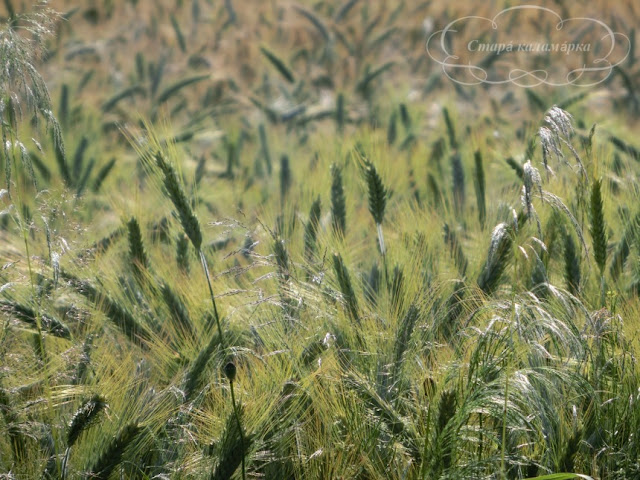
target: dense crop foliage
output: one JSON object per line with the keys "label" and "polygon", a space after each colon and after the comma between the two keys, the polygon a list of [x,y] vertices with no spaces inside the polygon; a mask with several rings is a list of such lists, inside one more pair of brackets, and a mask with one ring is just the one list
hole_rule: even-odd
{"label": "dense crop foliage", "polygon": [[[640,476],[640,372],[636,363],[640,284],[640,143],[636,137],[640,70],[635,60],[636,6],[624,1],[612,9],[594,1],[589,6],[631,38],[633,52],[605,83],[589,89],[463,87],[449,81],[424,53],[428,33],[469,12],[444,2],[344,0],[293,3],[191,0],[51,2],[56,11],[6,0],[0,13],[0,134],[0,478],[422,479],[633,478]],[[562,13],[577,16],[588,2],[574,2]],[[491,1],[473,13],[486,14],[503,6]]]}

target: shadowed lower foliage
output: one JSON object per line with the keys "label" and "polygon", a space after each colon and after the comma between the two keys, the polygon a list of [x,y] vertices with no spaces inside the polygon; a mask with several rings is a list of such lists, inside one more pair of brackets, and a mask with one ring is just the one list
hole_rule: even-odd
{"label": "shadowed lower foliage", "polygon": [[[633,137],[640,105],[636,46],[595,91],[570,94],[568,87],[511,88],[453,83],[424,51],[427,39],[454,19],[468,16],[470,6],[456,2],[328,0],[322,2],[163,0],[152,2],[82,2],[57,16],[23,2],[4,0],[0,9],[0,295],[0,478],[91,479],[350,479],[385,480],[468,479],[640,479],[640,422],[637,320],[640,316],[640,257],[638,223],[639,144]],[[557,2],[546,10],[507,9],[500,33],[532,38],[557,26],[544,16],[551,10],[563,18],[583,16],[583,4]],[[634,39],[638,13],[631,2],[589,2],[594,17]],[[437,52],[487,35],[472,22],[449,40],[434,43]],[[516,55],[479,52],[487,74],[499,73]],[[473,4],[473,15],[492,19],[505,2]],[[598,29],[581,29],[566,21],[562,31],[587,43]],[[517,61],[535,61],[550,72],[561,66],[544,52]],[[563,66],[586,61],[592,52],[562,52]],[[49,99],[45,83],[57,89]]]}

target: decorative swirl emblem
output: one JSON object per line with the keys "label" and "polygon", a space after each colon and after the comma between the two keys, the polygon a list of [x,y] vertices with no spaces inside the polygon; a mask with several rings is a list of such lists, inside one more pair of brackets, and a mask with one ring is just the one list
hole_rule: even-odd
{"label": "decorative swirl emblem", "polygon": [[[597,19],[585,17],[564,18],[549,8],[533,5],[521,5],[502,10],[492,18],[477,16],[466,16],[452,21],[443,29],[431,34],[426,43],[426,51],[430,58],[441,65],[443,73],[451,80],[462,85],[488,84],[493,85],[511,84],[526,88],[546,85],[555,87],[571,85],[582,87],[594,86],[606,80],[612,73],[614,68],[622,63],[628,56],[631,48],[629,38],[625,35],[614,31],[605,23]],[[523,29],[515,28],[528,18],[530,22],[535,14],[536,26],[549,25],[531,38],[531,32],[526,36]]]}

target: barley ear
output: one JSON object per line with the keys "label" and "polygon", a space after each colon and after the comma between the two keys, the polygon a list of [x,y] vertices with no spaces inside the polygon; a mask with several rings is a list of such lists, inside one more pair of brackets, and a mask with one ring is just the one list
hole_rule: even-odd
{"label": "barley ear", "polygon": [[271,51],[264,47],[259,47],[262,53],[276,69],[282,76],[285,79],[291,84],[295,83],[295,78],[291,70],[287,67],[285,63]]}
{"label": "barley ear", "polygon": [[439,137],[431,146],[428,163],[431,165],[433,164],[437,169],[440,176],[442,176],[442,166],[441,162],[443,157],[446,150],[446,141],[443,137]]}
{"label": "barley ear", "polygon": [[281,204],[284,205],[285,200],[290,189],[292,182],[292,178],[289,159],[287,155],[282,155],[280,163],[280,184]]}
{"label": "barley ear", "polygon": [[445,429],[456,413],[457,403],[456,394],[454,390],[446,390],[441,394],[438,411],[437,426],[437,432],[439,437],[439,441],[442,454],[441,456],[442,466],[445,471],[451,466],[453,450],[453,445],[456,439],[451,435],[446,435]]}
{"label": "barley ear", "polygon": [[142,429],[142,427],[136,423],[130,423],[120,430],[110,443],[90,470],[88,474],[89,478],[101,480],[107,480],[111,474],[121,463],[125,452],[128,447],[136,438]]}
{"label": "barley ear", "polygon": [[411,304],[401,321],[397,331],[394,346],[394,379],[397,379],[397,373],[401,366],[403,357],[409,346],[409,342],[413,333],[416,323],[419,318],[420,311],[415,304]]}
{"label": "barley ear", "polygon": [[382,224],[386,207],[387,191],[383,184],[381,179],[374,165],[370,161],[365,161],[365,169],[364,167],[365,176],[368,188],[368,193],[369,209],[377,225]]}
{"label": "barley ear", "polygon": [[160,287],[162,298],[169,312],[171,320],[178,331],[195,338],[195,330],[187,308],[182,300],[174,290],[167,283],[162,283]]}
{"label": "barley ear", "polygon": [[576,246],[572,236],[569,232],[565,232],[564,237],[564,277],[567,290],[572,294],[575,295],[579,292],[581,279],[580,264],[580,259],[576,252]]}
{"label": "barley ear", "polygon": [[601,278],[604,273],[606,263],[607,251],[607,239],[606,226],[604,216],[604,208],[601,187],[601,179],[594,181],[592,186],[590,203],[591,223],[590,233],[592,237],[594,257],[599,269]]}
{"label": "barley ear", "polygon": [[342,134],[346,122],[345,101],[344,93],[340,92],[338,95],[336,102],[336,111],[335,115],[337,130],[338,134]]}
{"label": "barley ear", "polygon": [[149,262],[147,254],[145,249],[139,224],[136,218],[132,217],[127,224],[129,247],[129,255],[135,275],[139,277],[143,270],[148,268]]}
{"label": "barley ear", "polygon": [[561,460],[559,465],[560,471],[569,472],[574,471],[575,460],[579,453],[581,440],[582,442],[583,433],[581,428],[576,428],[575,430],[567,440]]}
{"label": "barley ear", "polygon": [[485,197],[486,185],[485,176],[481,152],[477,150],[474,155],[475,167],[474,185],[475,187],[478,211],[478,216],[481,227],[484,230],[486,218],[486,195]]}
{"label": "barley ear", "polygon": [[625,229],[623,234],[614,251],[609,270],[611,278],[615,282],[619,277],[623,270],[631,251],[631,246],[634,240],[640,231],[640,214],[637,214]]}
{"label": "barley ear", "polygon": [[315,249],[317,237],[317,231],[319,224],[321,212],[321,201],[319,197],[312,204],[309,215],[309,219],[305,227],[304,238],[305,257],[308,261],[311,259]]}
{"label": "barley ear", "polygon": [[386,205],[387,195],[387,191],[383,184],[381,179],[374,165],[366,160],[364,166],[364,171],[368,189],[368,196],[369,210],[373,217],[377,228],[378,241],[381,254],[384,256],[386,252],[382,227]]}
{"label": "barley ear", "polygon": [[91,188],[94,193],[99,191],[101,189],[102,185],[109,174],[115,165],[117,159],[113,158],[102,167],[98,172]]}
{"label": "barley ear", "polygon": [[334,233],[340,237],[344,237],[346,230],[346,206],[341,169],[335,163],[331,168],[332,181],[331,190],[331,207],[332,225]]}
{"label": "barley ear", "polygon": [[441,198],[442,196],[439,188],[438,183],[434,176],[430,172],[427,177],[427,183],[428,189],[431,193],[433,200],[433,204],[436,209],[440,208],[441,202]]}
{"label": "barley ear", "polygon": [[185,274],[188,274],[190,270],[190,261],[188,247],[189,240],[187,236],[183,233],[178,235],[176,242],[176,260],[179,270]]}
{"label": "barley ear", "polygon": [[387,141],[389,145],[393,145],[397,138],[397,114],[395,110],[393,110],[390,116],[389,123],[387,130]]}
{"label": "barley ear", "polygon": [[468,261],[456,234],[455,231],[451,230],[448,224],[444,224],[444,242],[448,245],[455,264],[462,278],[465,276],[468,265]]}
{"label": "barley ear", "polygon": [[501,223],[496,226],[492,232],[490,245],[486,261],[483,269],[477,281],[479,288],[486,294],[492,294],[499,285],[503,273],[510,259],[512,242],[511,233],[512,228],[505,223]]}
{"label": "barley ear", "polygon": [[451,156],[453,184],[453,191],[454,207],[457,214],[460,215],[464,211],[465,203],[465,181],[464,168],[460,154],[457,152]]}
{"label": "barley ear", "polygon": [[218,461],[216,466],[210,477],[210,480],[224,480],[231,479],[238,468],[240,466],[249,450],[252,440],[251,436],[243,434],[241,430],[241,420],[243,416],[243,406],[238,406],[235,411],[228,416],[223,434],[218,444]]}
{"label": "barley ear", "polygon": [[391,281],[388,285],[389,285],[390,297],[390,301],[392,308],[396,311],[403,311],[403,303],[405,291],[405,287],[404,274],[402,267],[395,264]]}
{"label": "barley ear", "polygon": [[69,447],[73,446],[81,434],[83,432],[96,422],[98,415],[105,410],[108,406],[104,397],[96,394],[84,402],[75,413],[70,423],[67,435],[67,446]]}
{"label": "barley ear", "polygon": [[274,243],[273,248],[277,266],[278,266],[278,273],[279,277],[282,282],[287,282],[289,278],[290,274],[289,269],[289,256],[283,239],[278,237],[274,239]]}
{"label": "barley ear", "polygon": [[514,171],[520,180],[524,180],[524,170],[523,166],[518,163],[514,158],[510,157],[506,158],[506,162]]}
{"label": "barley ear", "polygon": [[457,149],[458,145],[456,138],[455,128],[452,120],[450,116],[447,108],[445,107],[442,111],[447,130],[447,133],[449,138],[449,142],[451,149]]}
{"label": "barley ear", "polygon": [[191,362],[190,366],[185,375],[182,385],[182,389],[186,401],[190,401],[193,397],[202,387],[204,377],[206,373],[206,366],[213,356],[215,351],[218,347],[224,349],[219,333],[214,333],[205,347],[201,349],[197,356]]}
{"label": "barley ear", "polygon": [[344,264],[341,256],[336,253],[333,257],[334,268],[338,282],[338,285],[345,301],[348,313],[353,321],[359,324],[359,309],[356,295],[352,285],[349,273],[347,268]]}
{"label": "barley ear", "polygon": [[197,251],[200,251],[202,243],[202,234],[199,221],[191,207],[191,205],[178,178],[178,175],[174,167],[168,161],[162,153],[159,152],[155,154],[156,162],[162,173],[164,178],[164,185],[168,195],[177,211],[183,229],[191,241]]}
{"label": "barley ear", "polygon": [[263,157],[267,168],[267,172],[270,177],[272,173],[272,165],[271,158],[267,136],[264,124],[259,124],[259,135],[261,148]]}

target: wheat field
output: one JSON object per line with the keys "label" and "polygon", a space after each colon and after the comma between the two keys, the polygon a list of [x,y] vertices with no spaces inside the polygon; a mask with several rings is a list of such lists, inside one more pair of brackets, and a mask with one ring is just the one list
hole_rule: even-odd
{"label": "wheat field", "polygon": [[[640,101],[636,32],[640,13],[637,3],[531,1],[540,9],[519,13],[507,32],[524,42],[555,33],[545,14],[600,20],[627,41],[626,56],[593,86],[465,83],[449,78],[424,48],[431,36],[462,16],[492,17],[510,2],[372,1],[59,0],[37,3],[4,0],[0,7],[0,479],[8,479],[540,479],[640,479],[640,373],[636,364],[640,311],[640,142],[637,136]],[[587,58],[488,54],[480,64],[492,75],[518,60],[552,73]],[[447,48],[496,37],[470,25]],[[592,30],[571,31],[586,43]]]}

